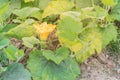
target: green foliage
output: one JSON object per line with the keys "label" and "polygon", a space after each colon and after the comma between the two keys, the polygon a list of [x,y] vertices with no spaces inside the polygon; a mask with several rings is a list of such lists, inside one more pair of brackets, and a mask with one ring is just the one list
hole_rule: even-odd
{"label": "green foliage", "polygon": [[[61,37],[66,38],[66,36],[69,40],[74,41],[77,37],[80,32],[81,32],[82,28],[82,23],[81,23],[73,18],[68,16],[69,17],[65,16],[67,17],[63,17],[59,22],[58,27],[58,36]],[[71,33],[71,36],[69,36],[70,34],[68,33]]]}
{"label": "green foliage", "polygon": [[25,3],[30,2],[35,0],[24,0]]}
{"label": "green foliage", "polygon": [[28,17],[31,17],[29,16],[39,11],[39,8],[31,7],[26,7],[24,8],[23,8],[19,10],[16,10],[12,13],[14,14],[18,16],[19,16],[20,19],[24,19]]}
{"label": "green foliage", "polygon": [[6,19],[6,15],[5,15],[9,5],[9,3],[5,3],[4,6],[3,4],[1,8],[0,6],[0,22]]}
{"label": "green foliage", "polygon": [[0,41],[0,49],[1,49],[9,45],[10,41],[10,40],[5,38],[1,40]]}
{"label": "green foliage", "polygon": [[99,19],[103,19],[107,16],[108,12],[103,8],[99,6],[94,6],[94,8],[96,12],[95,13],[95,17]]}
{"label": "green foliage", "polygon": [[18,63],[14,63],[10,65],[9,65],[7,69],[7,70],[2,73],[2,78],[1,76],[0,80],[14,80],[12,79],[17,80],[31,80],[31,74],[27,71],[29,70],[24,69],[24,66],[22,64]]}
{"label": "green foliage", "polygon": [[5,26],[4,26],[2,30],[0,31],[2,32],[6,32],[13,28],[17,26],[17,24],[9,24]]}
{"label": "green foliage", "polygon": [[[14,37],[20,39],[24,37],[30,37],[30,36],[34,36],[34,27],[29,25],[24,25],[22,26],[20,25],[10,30],[10,31],[8,31],[6,34],[8,36]],[[19,30],[21,30],[21,32]],[[22,33],[21,33],[22,32]]]}
{"label": "green foliage", "polygon": [[118,4],[114,6],[111,12],[111,14],[115,19],[116,20],[120,21],[120,3],[118,3]]}
{"label": "green foliage", "polygon": [[68,11],[61,14],[61,19],[65,17],[70,17],[78,21],[80,21],[81,20],[80,15],[81,15],[80,12],[74,11]]}
{"label": "green foliage", "polygon": [[42,11],[43,10],[47,7],[51,0],[39,0],[39,7]]}
{"label": "green foliage", "polygon": [[69,10],[75,5],[71,2],[63,0],[58,0],[56,1],[51,1],[47,7],[45,8],[43,13],[42,18],[44,18],[53,14],[59,14]]}
{"label": "green foliage", "polygon": [[15,46],[11,45],[6,48],[4,50],[8,59],[13,60],[20,60],[21,56],[22,58],[24,54],[24,51],[22,50],[18,50]]}
{"label": "green foliage", "polygon": [[100,31],[102,35],[102,40],[103,44],[102,42],[102,47],[105,48],[110,42],[111,41],[113,40],[116,41],[117,35],[117,31],[116,26],[112,25],[113,24],[108,24],[107,27],[103,28],[100,28]]}
{"label": "green foliage", "polygon": [[66,59],[59,64],[59,65],[54,63],[54,62],[51,61],[46,59],[47,58],[43,57],[42,52],[38,50],[33,51],[30,55],[30,59],[29,57],[27,68],[28,67],[32,75],[33,79],[34,80],[75,80],[76,76],[79,76],[80,72],[78,65],[75,60],[70,58]]}
{"label": "green foliage", "polygon": [[115,5],[115,0],[101,0],[103,4],[107,6],[111,6]]}
{"label": "green foliage", "polygon": [[118,39],[115,41],[110,43],[109,47],[109,51],[110,55],[115,55],[116,53],[116,55],[120,54],[120,39]]}
{"label": "green foliage", "polygon": [[78,44],[78,36],[79,34],[82,30],[82,23],[79,21],[78,21],[75,19],[71,17],[67,16],[63,16],[59,22],[58,25],[58,29],[57,33],[59,40],[61,44],[62,45],[69,48],[73,51],[75,52],[79,50],[80,48],[77,49],[77,47],[81,47],[81,44]]}
{"label": "green foliage", "polygon": [[9,1],[7,0],[0,0],[0,7]]}
{"label": "green foliage", "polygon": [[63,47],[58,48],[55,52],[54,52],[50,50],[47,50],[43,51],[43,55],[47,60],[51,60],[57,64],[59,64],[68,57],[70,52],[67,48]]}
{"label": "green foliage", "polygon": [[[0,65],[1,65],[0,68],[3,68],[1,66],[4,66],[8,64],[8,61],[4,51],[2,50],[0,50]],[[3,70],[0,70],[0,74],[1,72]]]}
{"label": "green foliage", "polygon": [[89,7],[92,6],[91,1],[92,0],[76,0],[76,7],[79,8]]}
{"label": "green foliage", "polygon": [[116,55],[120,54],[120,30],[118,30],[118,35],[116,40],[115,41],[111,41],[109,47],[109,53],[114,56],[116,53]]}
{"label": "green foliage", "polygon": [[42,11],[38,11],[34,13],[29,16],[35,18],[37,18],[35,19],[42,20]]}
{"label": "green foliage", "polygon": [[11,15],[14,11],[15,10],[22,8],[21,7],[21,0],[11,0],[9,3],[9,7],[8,7],[6,15],[8,16],[6,17],[10,17]]}
{"label": "green foliage", "polygon": [[[12,0],[10,1],[9,10],[8,11],[13,12],[14,10],[19,9],[21,8],[21,0]],[[12,10],[13,10],[13,11]]]}
{"label": "green foliage", "polygon": [[95,4],[99,4],[100,0],[75,0],[75,4],[76,8],[82,8],[91,7]]}
{"label": "green foliage", "polygon": [[95,5],[93,6],[95,7],[91,7],[83,8],[81,12],[80,18],[83,19],[89,18],[94,19],[103,19],[107,16],[108,12],[106,11],[107,10],[99,6]]}
{"label": "green foliage", "polygon": [[0,15],[6,14],[5,13],[7,9],[9,4],[7,3],[5,4],[1,7],[0,8]]}
{"label": "green foliage", "polygon": [[93,54],[94,54],[96,49],[97,53],[100,53],[102,49],[102,44],[101,37],[102,37],[100,33],[97,31],[95,27],[93,28],[86,28],[82,33],[81,32],[79,36],[80,42],[78,42],[82,44],[82,47],[79,52],[77,52],[75,56],[76,56],[76,58],[79,62],[83,62]]}
{"label": "green foliage", "polygon": [[[117,29],[114,23],[115,20],[120,21],[120,6],[119,0],[0,0],[0,73],[2,70],[2,75],[0,79],[1,80],[31,80],[31,75],[33,80],[75,80],[78,75],[79,77],[80,71],[77,62],[80,63],[84,62],[84,61],[96,52],[96,53],[100,53],[104,47],[105,48],[111,41],[116,41],[117,33]],[[28,50],[32,50],[32,51],[26,65],[27,67],[30,71],[30,73],[24,68],[22,64],[16,63],[12,63],[15,62],[26,62],[24,58],[27,58],[22,56],[27,55],[28,55],[27,51]],[[25,49],[24,50],[26,51],[21,50],[21,45],[22,44],[18,45],[17,44],[15,39],[15,45],[20,48],[20,49],[16,48],[11,42],[10,44],[10,38],[16,38],[20,40]],[[40,38],[42,37],[45,38],[45,39]],[[24,54],[25,51],[27,54]],[[6,68],[7,66],[7,70],[5,70]]]}
{"label": "green foliage", "polygon": [[14,28],[10,29],[6,34],[8,36],[9,36],[21,39],[24,37],[28,37],[36,35],[35,34],[35,30],[33,26],[29,24],[31,24],[35,21],[30,19],[28,20],[27,20],[23,23],[19,25]]}
{"label": "green foliage", "polygon": [[94,54],[95,50],[99,53],[100,53],[102,46],[101,35],[98,31],[94,29],[88,28],[84,30],[82,27],[82,25],[80,21],[78,21],[75,19],[69,16],[62,16],[62,18],[59,22],[58,29],[58,34],[57,32],[59,40],[62,45],[70,48],[71,50],[71,51],[75,52],[76,59],[80,62],[82,62],[86,60],[87,58],[93,54]]}
{"label": "green foliage", "polygon": [[24,45],[29,48],[33,48],[35,44],[39,44],[40,42],[38,39],[33,36],[29,37],[24,37],[22,38],[23,42]]}

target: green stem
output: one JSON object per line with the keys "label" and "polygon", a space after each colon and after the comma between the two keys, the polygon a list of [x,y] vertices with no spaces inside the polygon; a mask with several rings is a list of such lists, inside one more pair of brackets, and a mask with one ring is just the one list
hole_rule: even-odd
{"label": "green stem", "polygon": [[91,0],[92,4],[92,7],[94,7],[94,2],[95,1]]}
{"label": "green stem", "polygon": [[46,47],[46,41],[43,41],[42,39],[41,44],[41,49],[45,49]]}

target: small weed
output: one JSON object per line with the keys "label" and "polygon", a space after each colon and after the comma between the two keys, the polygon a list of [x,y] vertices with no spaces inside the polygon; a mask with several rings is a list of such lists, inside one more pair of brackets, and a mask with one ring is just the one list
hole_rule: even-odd
{"label": "small weed", "polygon": [[118,30],[118,36],[116,41],[113,41],[110,43],[109,50],[110,55],[119,54],[120,54],[120,30]]}

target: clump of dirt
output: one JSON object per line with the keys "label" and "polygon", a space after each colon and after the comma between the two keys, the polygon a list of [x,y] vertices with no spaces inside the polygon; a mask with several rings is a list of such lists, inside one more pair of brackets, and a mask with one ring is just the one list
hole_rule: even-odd
{"label": "clump of dirt", "polygon": [[116,61],[113,59],[116,59],[112,57],[107,54],[106,51],[102,53],[97,57],[92,57],[85,62],[86,63],[81,64],[81,67],[80,65],[82,73],[81,74],[80,78],[76,80],[120,80],[120,66],[117,65],[120,65],[120,57],[119,55],[119,59],[116,64]]}

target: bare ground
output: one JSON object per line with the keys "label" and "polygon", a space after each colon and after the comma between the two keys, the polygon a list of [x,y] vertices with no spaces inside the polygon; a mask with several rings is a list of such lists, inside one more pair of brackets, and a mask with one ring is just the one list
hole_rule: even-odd
{"label": "bare ground", "polygon": [[102,54],[101,54],[97,57],[92,57],[84,63],[80,65],[81,71],[82,72],[80,78],[76,80],[120,80],[120,55],[110,56],[107,54],[103,52]]}

